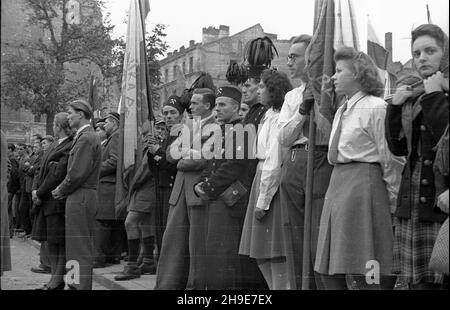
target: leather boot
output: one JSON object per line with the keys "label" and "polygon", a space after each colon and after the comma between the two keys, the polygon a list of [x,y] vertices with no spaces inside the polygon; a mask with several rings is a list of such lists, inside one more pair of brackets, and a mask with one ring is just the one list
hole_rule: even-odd
{"label": "leather boot", "polygon": [[118,281],[124,281],[133,279],[140,278],[141,274],[141,272],[137,264],[132,264],[134,265],[126,265],[122,273],[114,277],[115,280]]}

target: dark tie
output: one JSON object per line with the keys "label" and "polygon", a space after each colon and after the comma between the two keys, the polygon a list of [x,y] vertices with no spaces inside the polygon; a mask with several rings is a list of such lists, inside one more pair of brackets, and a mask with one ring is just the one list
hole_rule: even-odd
{"label": "dark tie", "polygon": [[337,162],[338,150],[338,146],[341,133],[342,125],[342,118],[343,114],[346,110],[348,101],[346,100],[343,106],[341,114],[339,116],[338,124],[330,145],[329,152],[329,159],[332,163],[336,163]]}

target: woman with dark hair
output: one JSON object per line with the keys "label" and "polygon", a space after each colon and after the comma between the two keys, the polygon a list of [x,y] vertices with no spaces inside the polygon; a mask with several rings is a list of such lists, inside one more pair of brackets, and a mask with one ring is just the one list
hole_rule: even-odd
{"label": "woman with dark hair", "polygon": [[[391,213],[395,205],[404,159],[393,156],[389,150],[384,135],[384,122],[387,103],[378,97],[384,93],[374,62],[365,54],[350,47],[342,47],[336,51],[334,58],[336,62],[336,74],[332,77],[337,95],[343,95],[347,98],[337,111],[333,122],[328,154],[328,160],[334,167],[326,195],[321,217],[315,265],[315,269],[321,276],[325,289],[347,289],[346,275],[350,275],[365,289],[377,289],[391,278],[385,277],[391,274],[393,241]],[[373,274],[375,280],[381,279],[372,283],[364,281],[367,274]]]}
{"label": "woman with dark hair", "polygon": [[282,150],[278,141],[278,117],[284,101],[285,94],[293,88],[286,74],[270,69],[263,71],[258,91],[261,98],[261,103],[268,108],[262,122],[262,126],[257,138],[256,157],[259,160],[251,191],[240,244],[239,254],[249,256],[256,259],[258,265],[270,289],[291,289],[288,277],[286,263],[286,255],[284,247],[279,196],[278,191],[280,180]]}
{"label": "woman with dark hair", "polygon": [[395,230],[394,255],[394,271],[400,273],[412,289],[438,288],[444,281],[444,275],[431,271],[428,266],[434,243],[442,223],[446,219],[447,215],[435,206],[435,176],[433,172],[433,164],[436,154],[436,145],[443,134],[449,122],[448,107],[448,87],[449,42],[447,36],[437,25],[426,24],[418,27],[412,31],[411,49],[413,58],[413,65],[421,79],[411,84],[398,87],[387,110],[386,125],[386,137],[390,149],[395,155],[404,156],[408,158],[403,174],[394,222]]}
{"label": "woman with dark hair", "polygon": [[47,240],[49,256],[51,266],[51,277],[49,283],[44,285],[41,290],[62,290],[65,286],[64,280],[66,260],[65,249],[65,199],[61,200],[54,199],[51,192],[64,180],[67,170],[68,159],[74,133],[69,125],[67,113],[61,112],[56,114],[53,126],[53,130],[58,139],[50,145],[42,160],[42,164],[39,173],[37,182],[38,188],[32,192],[32,197],[33,201],[38,208],[36,222],[36,228],[33,232],[33,239],[43,242]]}

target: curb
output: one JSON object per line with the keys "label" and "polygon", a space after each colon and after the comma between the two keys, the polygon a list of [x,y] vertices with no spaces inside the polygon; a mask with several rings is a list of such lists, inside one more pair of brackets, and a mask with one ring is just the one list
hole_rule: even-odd
{"label": "curb", "polygon": [[[108,278],[94,269],[93,272],[93,281],[97,282],[97,283],[106,288],[109,290],[128,290],[128,288],[117,283],[116,281],[108,279]],[[38,241],[27,238],[25,241],[32,246],[38,250],[40,250],[40,244]]]}

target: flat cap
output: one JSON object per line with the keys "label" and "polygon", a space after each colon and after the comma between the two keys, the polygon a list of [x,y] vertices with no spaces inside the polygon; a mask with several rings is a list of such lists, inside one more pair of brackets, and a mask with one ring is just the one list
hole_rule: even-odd
{"label": "flat cap", "polygon": [[120,122],[120,117],[119,113],[115,112],[109,112],[106,118],[112,118],[116,120],[118,122]]}
{"label": "flat cap", "polygon": [[92,109],[92,108],[89,103],[83,100],[79,99],[69,103],[69,106],[73,108],[74,110],[78,110],[83,111],[87,114],[88,114],[89,118],[91,118],[93,114]]}

